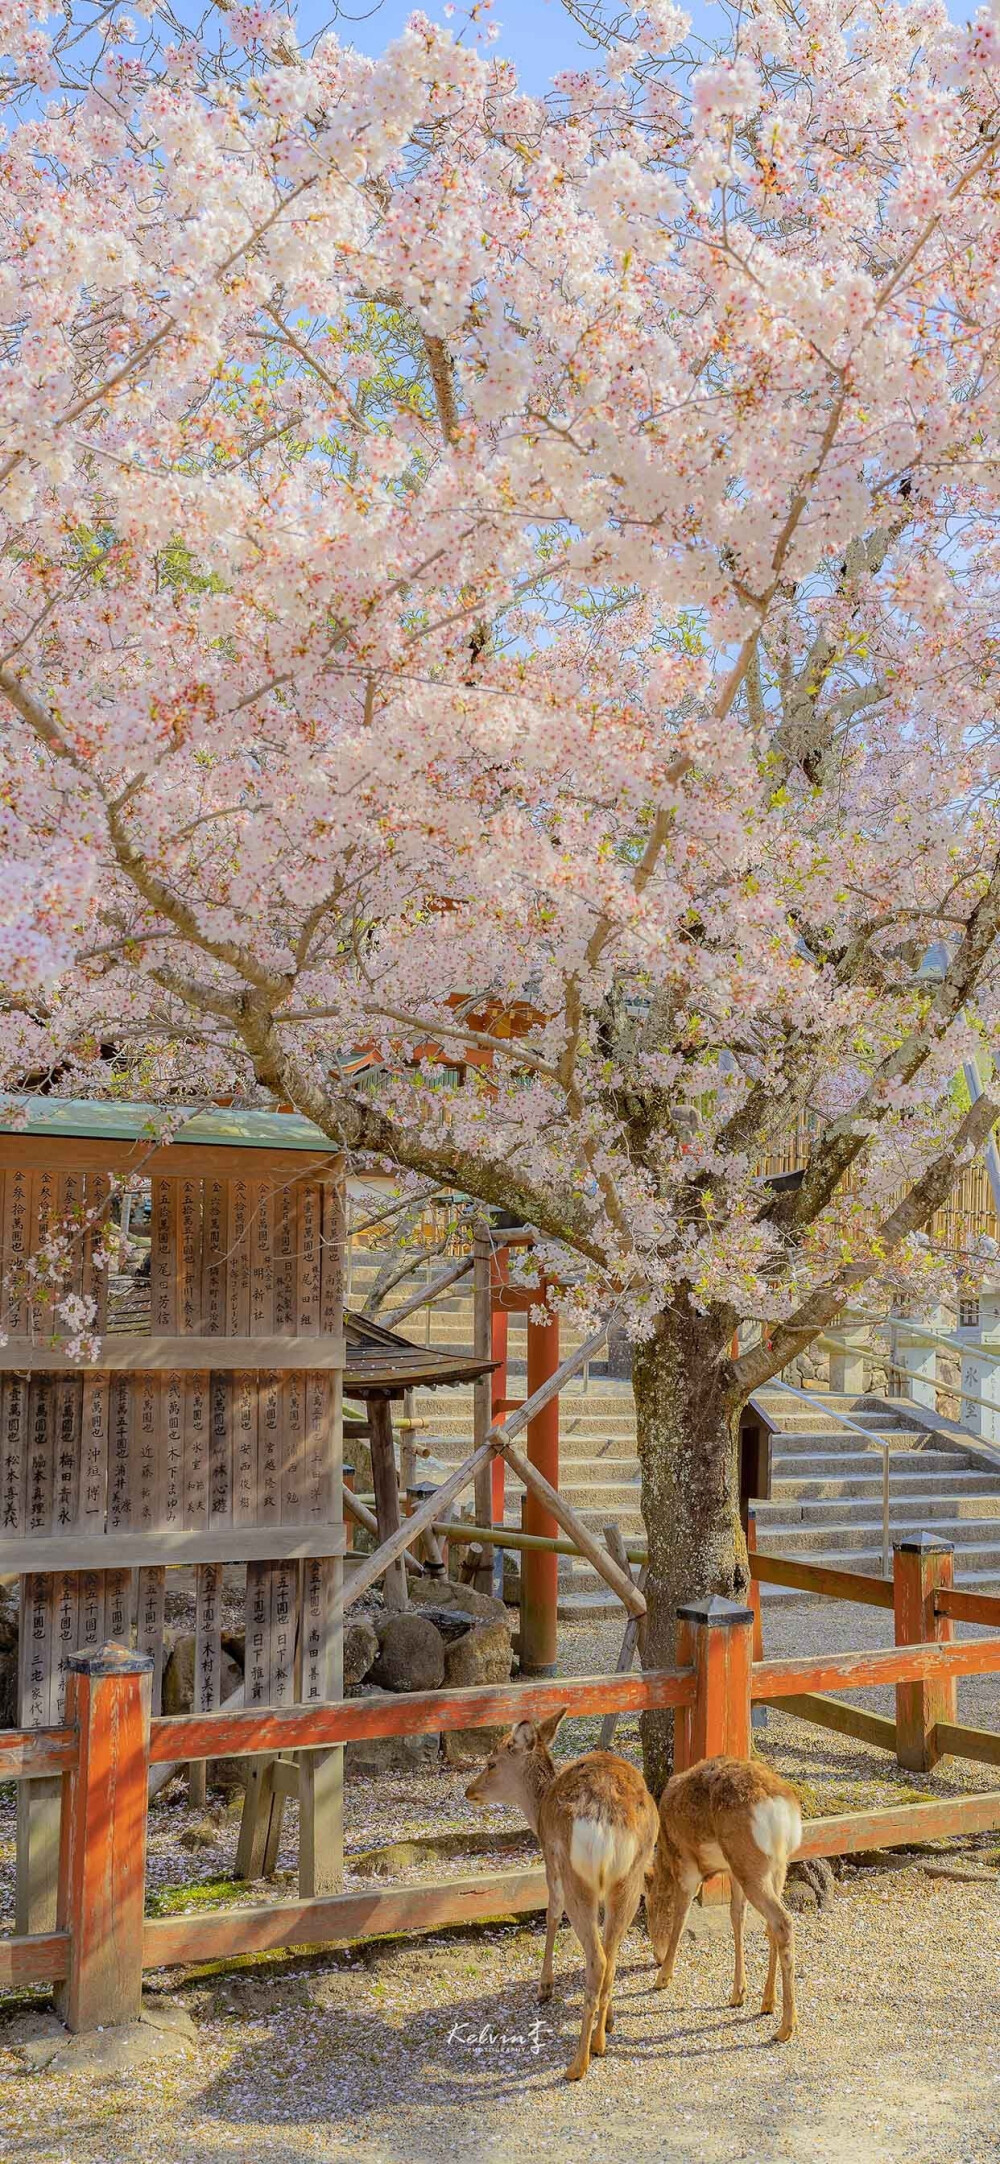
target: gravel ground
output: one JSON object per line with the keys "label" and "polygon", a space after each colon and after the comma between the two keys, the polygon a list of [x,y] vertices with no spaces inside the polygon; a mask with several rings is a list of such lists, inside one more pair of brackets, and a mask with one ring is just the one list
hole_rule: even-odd
{"label": "gravel ground", "polygon": [[[652,1993],[649,1945],[639,1930],[627,1941],[609,2053],[578,2086],[562,2080],[579,2019],[580,1965],[568,1926],[559,1937],[556,1999],[540,2011],[535,1998],[543,1934],[524,1925],[448,1935],[410,1946],[398,1942],[189,1985],[180,1995],[199,2026],[198,2060],[103,2082],[22,2074],[0,2028],[0,2123],[4,2164],[198,2164],[253,2157],[256,2164],[306,2164],[306,2159],[355,2160],[363,2164],[440,2164],[455,2156],[495,2164],[534,2157],[711,2164],[792,2159],[815,2164],[993,2164],[1000,2156],[997,1933],[1000,1905],[997,1889],[932,1881],[913,1869],[889,1876],[858,1874],[825,1911],[798,1919],[801,2031],[792,2046],[772,2047],[773,2018],[727,2007],[732,1955],[724,1929],[685,1945],[671,1994]],[[760,1990],[764,1940],[755,1934],[747,1945],[751,1989]]]}
{"label": "gravel ground", "polygon": [[[0,1999],[0,2164],[191,2164],[253,2155],[262,2164],[305,2164],[305,2159],[422,2160],[605,2156],[699,2164],[807,2158],[830,2164],[1000,2164],[1000,1876],[964,1883],[928,1876],[921,1861],[902,1859],[875,1870],[848,1870],[830,1907],[798,1918],[801,2031],[792,2047],[770,2048],[774,2022],[725,2005],[731,1977],[727,1917],[703,1915],[670,1995],[651,1993],[651,1956],[643,1927],[632,1932],[621,1972],[618,2025],[607,2057],[580,2086],[562,2082],[579,2015],[579,1952],[568,1926],[561,1932],[555,2005],[539,2011],[534,1997],[542,1935],[535,1921],[295,1958],[215,1976],[153,1978],[191,2011],[200,2030],[198,2059],[110,2080],[26,2075],[12,2047],[24,2012]],[[882,1753],[771,1711],[754,1740],[765,1758],[800,1784],[807,1814],[1000,1785],[996,1770],[964,1764],[914,1778]],[[474,1814],[463,1798],[467,1772],[435,1766],[347,1785],[348,1886],[368,1883],[361,1852],[388,1841],[493,1829],[498,1839],[521,1825],[515,1813]],[[191,1846],[198,1823],[177,1783],[150,1813],[149,1897],[154,1910],[260,1897],[260,1889],[230,1889],[239,1812],[211,1809],[211,1846]],[[765,1609],[765,1648],[773,1656],[891,1643],[891,1615],[855,1606],[779,1602]],[[562,1665],[569,1674],[613,1669],[621,1625],[611,1620],[563,1630]],[[958,1718],[1000,1728],[1000,1677],[962,1682]],[[13,1794],[0,1791],[0,1920],[9,1930],[13,1898]],[[497,1867],[512,1859],[496,1851],[409,1864],[402,1878]],[[276,1894],[293,1890],[296,1811],[288,1807]],[[1000,1831],[965,1844],[980,1869],[1000,1861]],[[593,1745],[597,1720],[567,1724],[566,1753]],[[638,1757],[637,1723],[621,1721],[615,1746]],[[748,1957],[753,1988],[763,1978],[764,1942],[752,1940]],[[891,1713],[892,1692],[855,1694],[859,1702]]]}

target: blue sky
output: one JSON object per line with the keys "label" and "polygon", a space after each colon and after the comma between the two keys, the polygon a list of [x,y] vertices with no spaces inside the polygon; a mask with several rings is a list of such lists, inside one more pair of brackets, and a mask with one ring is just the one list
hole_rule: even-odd
{"label": "blue sky", "polygon": [[[560,68],[586,66],[595,51],[558,0],[493,0],[491,19],[501,30],[495,49],[515,62],[523,85],[530,93],[543,94]],[[401,29],[417,3],[433,20],[444,20],[443,0],[366,0],[307,0],[300,0],[297,12],[301,40],[332,22],[343,39],[375,57]],[[691,17],[693,33],[714,42],[726,39],[729,17],[719,0],[679,0]],[[949,0],[949,12],[956,21],[968,21],[977,11],[979,0]],[[458,32],[471,0],[457,0],[449,25]],[[608,3],[604,12],[613,15],[617,10]]]}
{"label": "blue sky", "polygon": [[[494,0],[490,18],[501,30],[495,49],[514,61],[524,88],[533,93],[544,93],[559,69],[589,65],[595,50],[557,0]],[[375,56],[400,31],[417,4],[434,20],[445,21],[442,0],[382,0],[373,5],[363,0],[340,0],[333,26],[344,40]],[[692,19],[693,30],[719,40],[725,37],[728,17],[718,0],[681,0]],[[297,12],[301,41],[334,19],[330,0],[301,0]],[[468,13],[468,0],[457,0],[449,25],[457,33]]]}

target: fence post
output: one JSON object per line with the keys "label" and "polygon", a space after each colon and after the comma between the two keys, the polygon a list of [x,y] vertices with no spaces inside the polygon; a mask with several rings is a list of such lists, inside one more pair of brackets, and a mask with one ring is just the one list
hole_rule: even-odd
{"label": "fence post", "polygon": [[[746,1759],[751,1755],[751,1692],[754,1622],[753,1610],[717,1596],[678,1608],[677,1666],[694,1666],[696,1681],[694,1704],[675,1713],[675,1771],[683,1771],[703,1758],[723,1755]],[[729,1876],[720,1873],[705,1881],[700,1892],[703,1905],[729,1899]]]}
{"label": "fence post", "polygon": [[[521,1634],[520,1665],[522,1674],[541,1676],[555,1674],[557,1657],[558,1555],[532,1550],[523,1552],[521,1566]],[[559,1399],[557,1394],[527,1425],[528,1457],[555,1489],[559,1487]],[[560,1367],[559,1322],[555,1314],[547,1325],[536,1323],[529,1312],[527,1328],[527,1363],[526,1396],[531,1397]],[[532,1494],[527,1495],[524,1516],[525,1531],[557,1538],[560,1530],[553,1517]]]}
{"label": "fence post", "polygon": [[[952,1620],[935,1614],[935,1592],[953,1585],[953,1543],[925,1532],[894,1545],[893,1566],[895,1644],[950,1643],[954,1635]],[[913,1771],[929,1772],[942,1756],[936,1745],[935,1728],[938,1721],[955,1723],[957,1716],[957,1680],[952,1677],[896,1685],[896,1756],[900,1766]]]}
{"label": "fence post", "polygon": [[60,1995],[60,2012],[72,2032],[133,2022],[140,2016],[151,1701],[152,1658],[108,1643],[97,1651],[72,1655],[68,1660],[66,1722],[79,1728],[79,1755],[76,1765],[64,1775],[56,1925],[69,1933],[68,1970]]}

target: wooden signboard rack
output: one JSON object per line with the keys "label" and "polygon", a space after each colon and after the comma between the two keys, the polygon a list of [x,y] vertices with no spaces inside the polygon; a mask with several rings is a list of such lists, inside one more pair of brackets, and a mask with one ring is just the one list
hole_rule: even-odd
{"label": "wooden signboard rack", "polygon": [[[160,1712],[167,1567],[193,1568],[195,1608],[195,1712],[210,1713],[220,1705],[223,1569],[245,1566],[245,1707],[264,1710],[336,1700],[342,1689],[342,1596],[343,1162],[316,1129],[293,1115],[214,1111],[191,1118],[161,1145],[151,1107],[38,1099],[0,1106],[0,1266],[7,1342],[0,1350],[0,1573],[20,1574],[20,1720],[27,1730],[61,1722],[69,1660],[114,1639],[152,1657],[152,1713]],[[151,1182],[148,1327],[118,1331],[108,1305],[108,1272],[95,1260],[114,1187],[132,1175]],[[60,1805],[58,1778],[27,1781],[19,1788],[17,1926],[22,1933],[51,1929],[55,1911]],[[304,1753],[300,1768],[300,1890],[312,1897],[342,1884],[342,1751]],[[71,1231],[69,1285],[96,1302],[97,1363],[71,1357],[29,1267],[54,1226]]]}

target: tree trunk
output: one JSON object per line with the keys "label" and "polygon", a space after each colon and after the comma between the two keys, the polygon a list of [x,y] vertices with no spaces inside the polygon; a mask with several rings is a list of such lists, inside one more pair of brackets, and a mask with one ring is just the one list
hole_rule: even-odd
{"label": "tree trunk", "polygon": [[[660,1315],[655,1333],[636,1349],[633,1376],[642,1485],[642,1512],[647,1531],[649,1562],[645,1590],[647,1605],[642,1660],[646,1669],[674,1666],[677,1610],[682,1603],[715,1595],[745,1600],[750,1581],[739,1507],[739,1406],[723,1385],[721,1367],[726,1347],[716,1324],[681,1307]],[[645,1775],[654,1796],[659,1796],[673,1765],[673,1718],[670,1712],[647,1712],[641,1719]]]}

